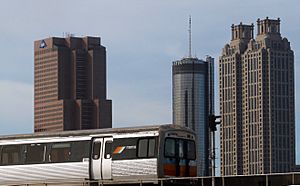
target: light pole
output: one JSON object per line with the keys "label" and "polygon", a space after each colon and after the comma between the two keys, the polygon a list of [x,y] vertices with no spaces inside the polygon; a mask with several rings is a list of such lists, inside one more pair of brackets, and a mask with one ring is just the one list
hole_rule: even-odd
{"label": "light pole", "polygon": [[212,181],[212,186],[216,185],[215,184],[215,179],[214,181],[215,173],[215,167],[216,169],[215,162],[216,157],[215,152],[215,133],[217,130],[217,125],[221,123],[221,121],[219,120],[217,120],[221,118],[221,116],[216,116],[212,114],[213,115],[209,115],[209,127],[211,135],[211,152],[210,156],[212,169],[211,171]]}

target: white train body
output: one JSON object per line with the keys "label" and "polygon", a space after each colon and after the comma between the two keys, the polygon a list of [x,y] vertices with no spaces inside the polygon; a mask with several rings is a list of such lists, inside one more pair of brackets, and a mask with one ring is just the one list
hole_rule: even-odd
{"label": "white train body", "polygon": [[56,133],[8,136],[0,137],[0,183],[24,183],[32,181],[66,180],[79,179],[104,180],[139,179],[148,179],[164,177],[196,176],[196,155],[195,134],[191,131],[185,128],[171,125],[161,125],[159,126],[150,126],[137,128],[107,129],[62,132]]}

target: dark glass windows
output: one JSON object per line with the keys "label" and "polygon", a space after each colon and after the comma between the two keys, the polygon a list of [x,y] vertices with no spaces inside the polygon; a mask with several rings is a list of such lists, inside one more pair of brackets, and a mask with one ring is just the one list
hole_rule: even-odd
{"label": "dark glass windows", "polygon": [[113,160],[124,160],[129,159],[146,158],[150,158],[157,157],[156,143],[157,137],[152,137],[150,138],[126,138],[114,139],[112,150],[113,156]]}
{"label": "dark glass windows", "polygon": [[40,144],[38,143],[27,144],[15,145],[6,145],[0,146],[0,165],[10,165],[33,164],[50,163],[73,162],[81,162],[89,158],[90,141],[75,141],[71,142],[56,142]]}
{"label": "dark glass windows", "polygon": [[153,138],[151,139],[149,139],[148,148],[148,157],[154,157],[155,155],[155,151],[156,147],[155,149],[156,144],[156,140]]}
{"label": "dark glass windows", "polygon": [[138,152],[138,157],[147,157],[148,145],[148,139],[141,139],[143,140],[139,140],[138,149],[139,149]]}
{"label": "dark glass windows", "polygon": [[133,159],[136,159],[137,157],[137,144],[138,138],[121,138],[119,139],[114,139],[114,141],[112,147],[112,159],[115,160]]}
{"label": "dark glass windows", "polygon": [[139,158],[154,157],[155,153],[155,139],[153,138],[147,138],[145,139],[140,139],[138,142],[138,156]]}
{"label": "dark glass windows", "polygon": [[14,165],[21,164],[23,163],[21,159],[21,145],[10,145],[8,146],[2,146],[1,151],[1,165]]}
{"label": "dark glass windows", "polygon": [[89,156],[90,142],[91,141],[76,141],[71,143],[71,159],[69,159],[73,162],[80,162],[86,160],[88,161]]}
{"label": "dark glass windows", "polygon": [[25,164],[31,164],[40,163],[45,161],[46,151],[46,145],[44,144],[31,144],[24,146],[26,147],[25,154]]}
{"label": "dark glass windows", "polygon": [[110,141],[106,141],[105,146],[105,151],[104,158],[106,159],[110,159],[111,158],[112,148],[112,143],[114,142]]}
{"label": "dark glass windows", "polygon": [[185,145],[186,141],[182,140],[177,140],[178,152],[178,153],[179,158],[185,158],[185,151],[186,153],[185,149]]}
{"label": "dark glass windows", "polygon": [[195,142],[193,141],[183,139],[167,138],[165,141],[165,153],[164,151],[165,157],[171,158],[175,158],[188,159],[192,160],[196,159],[196,153],[195,146]]}
{"label": "dark glass windows", "polygon": [[49,148],[48,152],[49,156],[48,161],[53,163],[70,162],[81,162],[88,158],[89,157],[90,141],[72,141],[74,142],[69,142],[53,143],[49,144]]}
{"label": "dark glass windows", "polygon": [[70,161],[71,149],[71,144],[69,143],[56,143],[51,145],[51,151],[49,157],[49,162],[57,163],[64,162],[68,162]]}
{"label": "dark glass windows", "polygon": [[165,141],[165,157],[175,157],[175,143],[176,143],[175,139],[171,138],[167,138]]}
{"label": "dark glass windows", "polygon": [[94,141],[93,144],[93,150],[92,157],[95,161],[96,160],[100,158],[100,156],[101,142],[99,141]]}
{"label": "dark glass windows", "polygon": [[71,142],[66,142],[54,143],[48,144],[49,146],[49,150],[47,150],[48,158],[46,161],[54,163],[69,162],[81,162],[89,158],[90,141],[75,141]]}

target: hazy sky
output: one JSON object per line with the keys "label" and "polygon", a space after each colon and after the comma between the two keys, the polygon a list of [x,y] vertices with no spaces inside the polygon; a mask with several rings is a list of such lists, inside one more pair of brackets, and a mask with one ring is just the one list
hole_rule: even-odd
{"label": "hazy sky", "polygon": [[[63,32],[73,33],[77,36],[101,36],[102,44],[107,48],[108,80],[108,98],[113,100],[113,127],[171,123],[172,115],[171,106],[171,62],[187,55],[188,43],[187,29],[188,25],[188,16],[192,15],[192,22],[193,54],[200,58],[210,55],[216,59],[220,56],[222,48],[230,39],[230,30],[231,24],[248,23],[246,24],[256,23],[257,18],[263,18],[268,17],[274,19],[281,18],[281,28],[282,36],[288,38],[295,53],[296,107],[296,113],[300,113],[300,66],[297,62],[300,51],[300,0],[253,0],[249,1],[233,0],[212,0],[208,1],[200,0],[106,0],[93,0],[53,0],[49,1],[37,0],[2,0],[0,8],[0,67],[0,134],[31,133],[33,129],[33,41],[51,36],[63,36]],[[297,133],[300,134],[300,114],[297,114]],[[300,153],[298,153],[298,161],[300,161]],[[297,145],[300,152],[300,142]],[[296,141],[300,141],[299,136]]]}

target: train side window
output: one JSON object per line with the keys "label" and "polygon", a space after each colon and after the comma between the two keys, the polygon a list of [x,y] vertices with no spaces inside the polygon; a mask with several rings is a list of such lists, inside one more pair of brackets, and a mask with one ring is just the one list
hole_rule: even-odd
{"label": "train side window", "polygon": [[96,160],[100,158],[100,156],[101,142],[99,141],[94,141],[93,144],[93,150],[92,157],[95,161]]}
{"label": "train side window", "polygon": [[148,138],[146,139],[140,139],[138,142],[138,156],[139,158],[154,157],[155,155],[155,139],[153,138]]}
{"label": "train side window", "polygon": [[71,143],[71,156],[70,161],[75,162],[81,162],[87,160],[89,158],[90,142],[91,141],[75,141]]}
{"label": "train side window", "polygon": [[50,159],[49,157],[50,162],[56,163],[65,162],[69,162],[70,160],[71,150],[70,146],[71,147],[70,143],[55,143],[51,145]]}
{"label": "train side window", "polygon": [[148,157],[154,157],[155,155],[155,139],[153,138],[151,139],[149,139],[148,153]]}
{"label": "train side window", "polygon": [[14,165],[21,164],[23,163],[21,157],[21,145],[10,145],[6,146],[3,146],[2,150],[1,161],[1,165]]}
{"label": "train side window", "polygon": [[25,159],[25,164],[43,163],[45,160],[45,158],[46,146],[42,144],[28,144],[30,145],[26,145],[26,149],[25,154],[26,154]]}
{"label": "train side window", "polygon": [[148,139],[141,139],[140,141],[139,139],[138,146],[138,157],[147,157],[148,143]]}
{"label": "train side window", "polygon": [[111,158],[112,148],[112,141],[106,141],[105,146],[105,154],[104,158],[106,159],[110,159]]}
{"label": "train side window", "polygon": [[175,146],[176,142],[175,139],[169,138],[168,137],[165,141],[165,157],[175,157]]}

